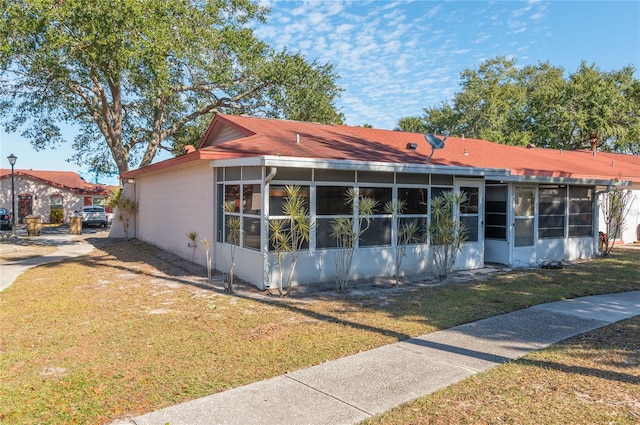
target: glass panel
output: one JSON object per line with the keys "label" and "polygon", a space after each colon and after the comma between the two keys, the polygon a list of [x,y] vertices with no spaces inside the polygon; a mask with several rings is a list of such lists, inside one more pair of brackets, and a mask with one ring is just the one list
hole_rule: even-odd
{"label": "glass panel", "polygon": [[479,189],[476,187],[460,187],[461,191],[467,194],[467,200],[460,205],[460,214],[477,214],[479,210]]}
{"label": "glass panel", "polygon": [[217,181],[220,182],[224,181],[224,168],[220,167],[216,170]]}
{"label": "glass panel", "polygon": [[448,191],[451,192],[453,188],[433,187],[431,190],[431,199],[434,199],[438,197],[442,196],[443,193]]}
{"label": "glass panel", "polygon": [[534,244],[533,231],[533,218],[521,219],[516,218],[515,223],[515,241],[514,243],[516,247],[525,246],[531,246]]}
{"label": "glass panel", "polygon": [[[276,219],[274,220],[270,220],[270,222],[281,220],[282,224],[282,227],[284,232],[288,232],[290,228],[290,220],[284,219]],[[273,233],[271,229],[271,226],[269,226],[269,250],[272,251],[274,250],[272,242],[272,235]],[[300,250],[308,250],[309,248],[309,240],[305,241],[301,244]]]}
{"label": "glass panel", "polygon": [[51,207],[62,207],[63,203],[63,197],[60,195],[52,195],[50,198],[50,203]]}
{"label": "glass panel", "polygon": [[346,198],[348,187],[344,186],[317,186],[316,191],[316,215],[338,215],[351,214],[353,213],[351,204],[347,203]]}
{"label": "glass panel", "polygon": [[429,179],[429,174],[404,173],[397,173],[396,178],[397,183],[408,184],[421,184],[428,185],[430,180]]}
{"label": "glass panel", "polygon": [[317,218],[316,221],[316,244],[317,248],[329,248],[336,247],[337,243],[335,238],[330,235],[333,233],[332,227],[332,223],[333,219],[325,218]]}
{"label": "glass panel", "polygon": [[340,170],[315,169],[314,173],[314,177],[315,181],[323,181],[346,182],[355,182],[355,171]]}
{"label": "glass panel", "polygon": [[485,234],[486,238],[493,239],[507,240],[506,239],[506,227],[504,226],[486,226],[485,229]]}
{"label": "glass panel", "polygon": [[243,213],[250,214],[259,215],[261,210],[261,184],[243,184]]}
{"label": "glass panel", "polygon": [[443,175],[433,174],[435,175],[431,175],[431,184],[434,185],[453,185],[453,176],[451,175]]}
{"label": "glass panel", "polygon": [[569,237],[593,236],[593,203],[592,199],[593,195],[593,187],[570,186],[569,191],[570,198],[569,203]]}
{"label": "glass panel", "polygon": [[217,203],[218,207],[215,212],[217,219],[217,241],[222,243],[223,239],[222,237],[224,225],[224,220],[225,216],[223,208],[224,197],[224,193],[223,184],[218,184],[217,187]]}
{"label": "glass panel", "polygon": [[251,167],[242,167],[242,179],[246,181],[247,180],[261,180],[262,178],[262,167],[253,166]]}
{"label": "glass panel", "polygon": [[471,216],[464,216],[460,217],[460,222],[465,226],[467,237],[468,242],[478,242],[478,217],[473,215]]}
{"label": "glass panel", "polygon": [[296,168],[282,167],[278,167],[274,180],[290,180],[297,181],[312,181],[312,170],[307,168]]}
{"label": "glass panel", "polygon": [[[362,235],[359,243],[359,247],[370,246],[391,245],[391,218],[376,218],[375,220],[371,221],[368,228]],[[367,226],[364,222],[362,226]]]}
{"label": "glass panel", "polygon": [[563,238],[565,234],[565,218],[566,196],[567,191],[566,187],[554,185],[548,186],[541,186],[539,190],[539,209],[538,238]]}
{"label": "glass panel", "polygon": [[394,183],[394,174],[387,172],[362,171],[358,171],[357,177],[359,182],[367,182],[390,183]]}
{"label": "glass panel", "polygon": [[241,180],[241,167],[229,167],[225,168],[225,179],[226,181],[237,180],[237,181]]}
{"label": "glass panel", "polygon": [[240,217],[233,215],[224,215],[225,231],[225,242],[230,244],[239,245],[239,238],[240,236],[236,234],[232,238],[230,234],[230,229],[233,228],[237,229],[240,224]]}
{"label": "glass panel", "polygon": [[529,188],[515,187],[515,216],[534,216],[534,188]]}
{"label": "glass panel", "polygon": [[399,220],[399,229],[403,228],[401,227],[412,222],[416,225],[418,230],[415,235],[415,239],[411,244],[425,243],[427,239],[427,220],[426,216],[422,217],[404,217]]}
{"label": "glass panel", "polygon": [[254,217],[243,217],[243,246],[247,248],[259,250],[260,248],[260,218]]}
{"label": "glass panel", "polygon": [[105,198],[93,198],[93,205],[100,206],[104,206],[105,204]]}
{"label": "glass panel", "polygon": [[405,206],[403,214],[426,214],[427,210],[428,189],[424,188],[398,188],[398,199],[404,202]]}
{"label": "glass panel", "polygon": [[[283,210],[283,205],[285,200],[286,194],[284,188],[286,187],[283,185],[270,185],[269,190],[269,216],[280,216],[285,214]],[[304,204],[307,209],[309,208],[309,186],[300,186],[300,194],[304,199]]]}
{"label": "glass panel", "polygon": [[235,206],[234,212],[240,212],[240,185],[225,185],[225,202],[233,202]]}
{"label": "glass panel", "polygon": [[366,188],[360,187],[359,192],[361,197],[369,197],[375,199],[378,203],[376,208],[373,212],[379,214],[384,213],[384,207],[387,202],[391,202],[392,196],[392,188]]}

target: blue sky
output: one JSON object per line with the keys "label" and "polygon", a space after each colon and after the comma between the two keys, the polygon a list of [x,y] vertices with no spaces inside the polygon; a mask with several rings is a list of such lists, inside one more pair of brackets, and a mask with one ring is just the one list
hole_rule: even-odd
{"label": "blue sky", "polygon": [[[450,100],[459,89],[460,73],[464,68],[475,68],[486,59],[497,56],[513,57],[520,66],[547,61],[569,73],[577,70],[582,60],[595,64],[604,71],[618,70],[627,65],[636,67],[636,78],[640,77],[640,2],[634,1],[399,1],[349,1],[327,0],[293,1],[261,0],[271,8],[268,24],[255,27],[256,34],[277,48],[299,51],[309,59],[333,63],[340,78],[337,83],[345,89],[338,103],[348,125],[370,124],[378,128],[393,129],[400,117],[422,115],[422,108]],[[64,161],[71,156],[70,145],[38,152],[17,134],[0,133],[2,149],[2,168],[9,168],[7,157],[11,152],[18,156],[17,168],[81,171],[76,165]],[[70,142],[74,135],[71,128],[66,133]]]}

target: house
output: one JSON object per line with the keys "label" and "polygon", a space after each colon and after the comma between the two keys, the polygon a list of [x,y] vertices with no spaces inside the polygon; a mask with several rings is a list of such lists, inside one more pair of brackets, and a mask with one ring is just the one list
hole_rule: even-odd
{"label": "house", "polygon": [[[226,226],[229,217],[238,217],[243,231],[234,257],[235,275],[261,288],[276,285],[278,274],[269,245],[269,221],[282,217],[283,187],[291,184],[301,186],[314,224],[308,248],[300,254],[294,278],[295,285],[335,280],[335,241],[332,237],[331,223],[334,218],[354,212],[345,204],[344,195],[348,188],[355,188],[360,194],[374,197],[382,205],[389,201],[403,200],[408,207],[400,214],[387,214],[379,208],[370,227],[363,235],[354,254],[352,272],[353,279],[394,275],[393,253],[398,229],[402,223],[413,221],[422,226],[429,223],[431,200],[445,191],[466,192],[469,200],[455,213],[468,229],[468,240],[457,260],[456,269],[480,268],[487,263],[499,263],[515,267],[535,265],[547,260],[589,258],[598,254],[598,196],[616,187],[640,189],[640,157],[589,151],[568,151],[510,146],[464,137],[449,137],[442,149],[433,150],[422,134],[232,115],[217,114],[197,148],[189,147],[183,155],[122,174],[125,194],[138,202],[138,212],[129,232],[137,238],[187,258],[193,255],[186,234],[195,230],[199,239],[212,242],[215,269],[227,271],[231,262]],[[420,274],[434,270],[428,241],[410,245],[401,271],[403,275]],[[223,212],[224,202],[232,202],[237,206],[233,212]],[[205,265],[204,250],[197,250],[197,261]]]}
{"label": "house", "polygon": [[[112,190],[112,186],[88,183],[75,172],[14,169],[14,180],[16,224],[24,224],[26,216],[32,215],[41,217],[43,223],[67,223],[70,216],[76,211],[87,205],[104,205]],[[0,193],[2,206],[11,211],[11,201],[12,197],[11,186],[11,169],[0,169]]]}

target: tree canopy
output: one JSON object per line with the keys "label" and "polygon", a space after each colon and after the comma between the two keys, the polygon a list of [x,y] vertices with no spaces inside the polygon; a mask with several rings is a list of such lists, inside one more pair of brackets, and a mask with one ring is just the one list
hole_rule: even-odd
{"label": "tree canopy", "polygon": [[64,143],[60,128],[61,123],[76,125],[80,130],[73,142],[75,163],[88,165],[96,170],[125,172],[131,167],[149,166],[160,149],[179,152],[184,145],[197,143],[214,112],[241,113],[328,123],[342,123],[342,115],[333,104],[342,91],[336,84],[337,76],[332,65],[308,61],[300,54],[275,50],[256,37],[251,27],[265,22],[268,10],[252,0],[175,0],[0,0],[2,6],[0,26],[0,120],[8,132],[19,131],[39,150]]}
{"label": "tree canopy", "polygon": [[[640,154],[640,81],[634,77],[635,68],[628,66],[618,71],[604,72],[594,65],[582,63],[577,71],[565,77],[565,70],[547,63],[518,67],[515,60],[499,57],[486,60],[476,69],[466,68],[461,74],[461,90],[456,93],[452,102],[446,101],[438,106],[424,108],[425,115],[421,119],[425,132],[441,132],[448,129],[452,134],[485,139],[504,144],[519,145],[534,144],[541,147],[569,149],[590,148],[590,141],[596,141],[600,149],[627,153]],[[413,116],[399,119],[398,127],[402,128],[409,124],[417,129]]]}

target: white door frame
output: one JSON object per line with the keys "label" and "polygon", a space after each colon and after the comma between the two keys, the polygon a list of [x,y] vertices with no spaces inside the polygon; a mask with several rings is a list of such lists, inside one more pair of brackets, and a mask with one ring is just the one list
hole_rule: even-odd
{"label": "white door frame", "polygon": [[474,216],[477,229],[472,238],[476,240],[469,240],[464,243],[460,252],[456,260],[456,269],[475,269],[484,267],[484,181],[475,179],[466,180],[464,179],[456,179],[453,190],[457,193],[463,191],[464,188],[477,189],[469,201],[471,203],[470,208],[463,212],[464,207],[456,209],[456,219],[460,221],[473,221]]}
{"label": "white door frame", "polygon": [[516,267],[529,266],[536,262],[537,221],[536,217],[537,211],[537,186],[529,184],[514,184],[511,199],[512,223],[509,237],[511,252],[511,266]]}

